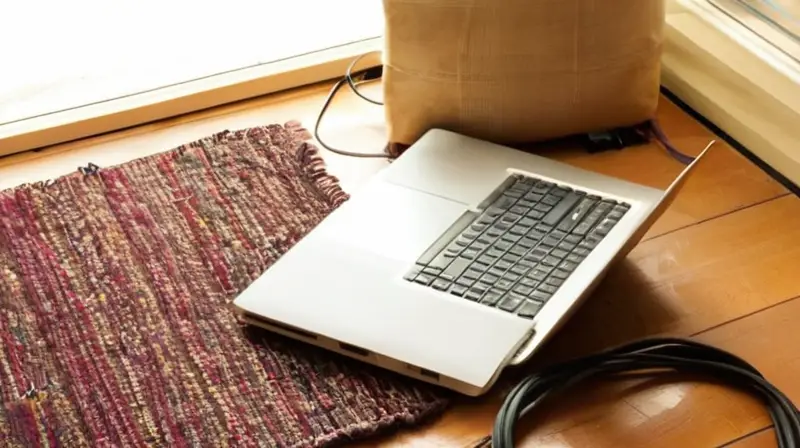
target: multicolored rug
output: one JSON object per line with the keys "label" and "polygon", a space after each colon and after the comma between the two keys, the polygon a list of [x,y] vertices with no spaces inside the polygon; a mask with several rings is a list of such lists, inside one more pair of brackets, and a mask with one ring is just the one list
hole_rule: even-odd
{"label": "multicolored rug", "polygon": [[365,436],[402,424],[412,424],[441,410],[446,402],[441,392],[340,357],[243,326],[229,306],[233,298],[347,198],[297,123],[220,133],[170,151],[110,168],[89,167],[54,181],[0,191],[0,445],[17,447],[228,446],[298,447],[324,446]]}

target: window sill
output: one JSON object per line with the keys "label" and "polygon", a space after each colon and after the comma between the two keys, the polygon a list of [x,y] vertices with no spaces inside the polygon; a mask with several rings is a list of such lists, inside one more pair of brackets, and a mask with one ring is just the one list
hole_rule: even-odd
{"label": "window sill", "polygon": [[797,145],[800,137],[800,65],[796,61],[776,49],[739,23],[702,0],[670,0],[667,16],[666,39],[663,58],[662,81],[664,86],[688,105],[742,145],[752,154],[795,185],[800,185],[800,149]]}
{"label": "window sill", "polygon": [[[151,91],[7,124],[0,126],[0,157],[106,133],[197,111],[311,84],[342,76],[354,57],[381,49],[382,38],[373,38],[256,66],[191,81]],[[371,55],[360,62],[359,67],[381,64],[379,57]]]}

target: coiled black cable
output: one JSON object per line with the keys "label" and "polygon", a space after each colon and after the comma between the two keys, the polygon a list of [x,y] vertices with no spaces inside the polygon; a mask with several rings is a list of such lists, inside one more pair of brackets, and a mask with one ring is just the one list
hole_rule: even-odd
{"label": "coiled black cable", "polygon": [[800,448],[800,413],[795,405],[779,390],[765,379],[757,369],[737,356],[714,347],[694,341],[671,338],[655,338],[634,342],[596,354],[554,365],[521,381],[507,396],[496,418],[492,434],[478,443],[476,447],[513,448],[517,422],[523,415],[540,406],[549,398],[584,380],[601,375],[611,375],[625,372],[648,371],[654,375],[666,371],[706,375],[749,392],[762,399],[768,409],[775,428],[779,448]]}

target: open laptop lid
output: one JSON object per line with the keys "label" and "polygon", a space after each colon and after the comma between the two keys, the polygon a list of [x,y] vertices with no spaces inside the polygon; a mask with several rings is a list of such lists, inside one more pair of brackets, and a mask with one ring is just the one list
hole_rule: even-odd
{"label": "open laptop lid", "polygon": [[708,158],[707,154],[715,144],[717,140],[712,140],[696,158],[690,163],[686,167],[676,178],[664,192],[661,198],[656,204],[653,209],[641,223],[623,249],[621,254],[627,254],[633,247],[637,245],[654,224],[671,205],[682,189],[692,174],[696,172],[699,166],[705,163]]}

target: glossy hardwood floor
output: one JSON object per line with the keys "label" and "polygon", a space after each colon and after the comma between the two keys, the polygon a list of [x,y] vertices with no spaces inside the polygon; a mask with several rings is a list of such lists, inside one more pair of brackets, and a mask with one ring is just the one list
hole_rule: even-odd
{"label": "glossy hardwood floor", "polygon": [[[646,336],[661,335],[692,337],[731,351],[750,361],[793,399],[800,402],[800,349],[795,345],[800,338],[800,282],[796,278],[800,261],[800,200],[742,156],[720,141],[671,207],[628,257],[613,269],[592,297],[530,365],[507,373],[509,380],[544,364]],[[776,446],[768,416],[758,402],[740,392],[694,378],[673,377],[662,380],[623,380],[595,382],[575,389],[520,425],[520,446],[553,447],[715,447],[758,448]],[[219,130],[298,119],[311,128],[329,85],[324,84],[37,152],[0,159],[0,188],[61,175],[89,162],[105,166],[160,151]],[[361,442],[360,446],[415,447],[469,447],[488,433],[505,389],[502,385],[483,399],[458,399],[442,417],[417,428],[407,428],[385,437]],[[567,163],[655,187],[666,187],[684,167],[655,144],[592,155],[577,147],[539,147],[540,152]],[[351,150],[379,151],[384,143],[381,109],[345,95],[334,103],[321,131],[328,143]],[[665,99],[660,108],[661,123],[675,144],[687,153],[697,153],[715,136]],[[343,187],[352,192],[387,162],[375,159],[355,159],[326,154],[330,170],[342,179]]]}

